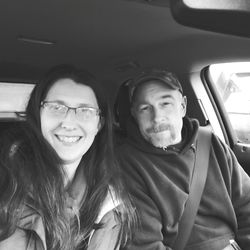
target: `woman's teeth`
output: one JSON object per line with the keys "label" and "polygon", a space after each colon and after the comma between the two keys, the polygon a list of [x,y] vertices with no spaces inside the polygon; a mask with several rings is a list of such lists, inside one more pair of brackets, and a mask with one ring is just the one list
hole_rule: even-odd
{"label": "woman's teeth", "polygon": [[80,140],[81,137],[79,136],[67,136],[57,135],[57,137],[61,142],[70,143],[74,143]]}

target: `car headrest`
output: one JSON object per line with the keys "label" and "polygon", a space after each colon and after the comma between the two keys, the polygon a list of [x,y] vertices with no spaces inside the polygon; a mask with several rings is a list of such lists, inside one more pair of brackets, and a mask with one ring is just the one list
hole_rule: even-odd
{"label": "car headrest", "polygon": [[129,89],[128,84],[130,80],[126,80],[126,81],[122,83],[118,90],[115,101],[114,106],[114,117],[117,124],[118,122],[118,124],[120,128],[123,132],[126,132],[126,122],[130,115],[130,108],[129,93]]}

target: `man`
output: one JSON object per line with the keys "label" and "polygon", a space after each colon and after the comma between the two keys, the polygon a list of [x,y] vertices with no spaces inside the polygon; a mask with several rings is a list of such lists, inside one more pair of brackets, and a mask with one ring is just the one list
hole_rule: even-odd
{"label": "man", "polygon": [[[179,222],[185,208],[190,188],[194,166],[195,156],[197,151],[196,144],[199,125],[197,121],[189,119],[186,115],[187,100],[183,93],[182,86],[178,80],[172,73],[162,70],[150,70],[128,82],[130,105],[130,115],[126,125],[127,140],[118,148],[119,161],[125,173],[125,177],[139,217],[139,226],[134,235],[134,240],[125,248],[131,250],[161,250],[172,249],[178,233]],[[229,242],[237,241],[242,249],[250,249],[250,179],[241,167],[233,153],[228,146],[221,142],[213,133],[211,141],[211,151],[209,157],[209,166],[205,185],[193,227],[185,250],[210,250],[233,249]]]}

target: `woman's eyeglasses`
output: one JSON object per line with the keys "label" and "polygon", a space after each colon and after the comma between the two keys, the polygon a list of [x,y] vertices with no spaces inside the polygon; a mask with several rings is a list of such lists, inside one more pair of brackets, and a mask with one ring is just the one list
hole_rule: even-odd
{"label": "woman's eyeglasses", "polygon": [[101,110],[97,108],[82,106],[84,107],[79,107],[75,108],[67,106],[66,105],[55,102],[44,101],[41,103],[41,107],[45,108],[51,115],[62,118],[66,116],[69,110],[74,110],[76,115],[76,118],[80,121],[85,121],[90,120],[96,116],[98,116],[101,114]]}

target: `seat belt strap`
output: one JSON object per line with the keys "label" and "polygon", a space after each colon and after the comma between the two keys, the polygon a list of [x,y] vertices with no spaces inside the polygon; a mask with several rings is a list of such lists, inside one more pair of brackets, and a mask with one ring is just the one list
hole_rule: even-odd
{"label": "seat belt strap", "polygon": [[200,202],[201,198],[204,188],[207,176],[211,144],[211,138],[212,132],[208,128],[200,127],[199,129],[197,143],[197,147],[195,159],[193,176],[190,188],[190,192],[185,207],[184,211],[179,223],[178,230],[178,234],[175,242],[173,248],[175,250],[183,250],[187,243],[191,233]]}

